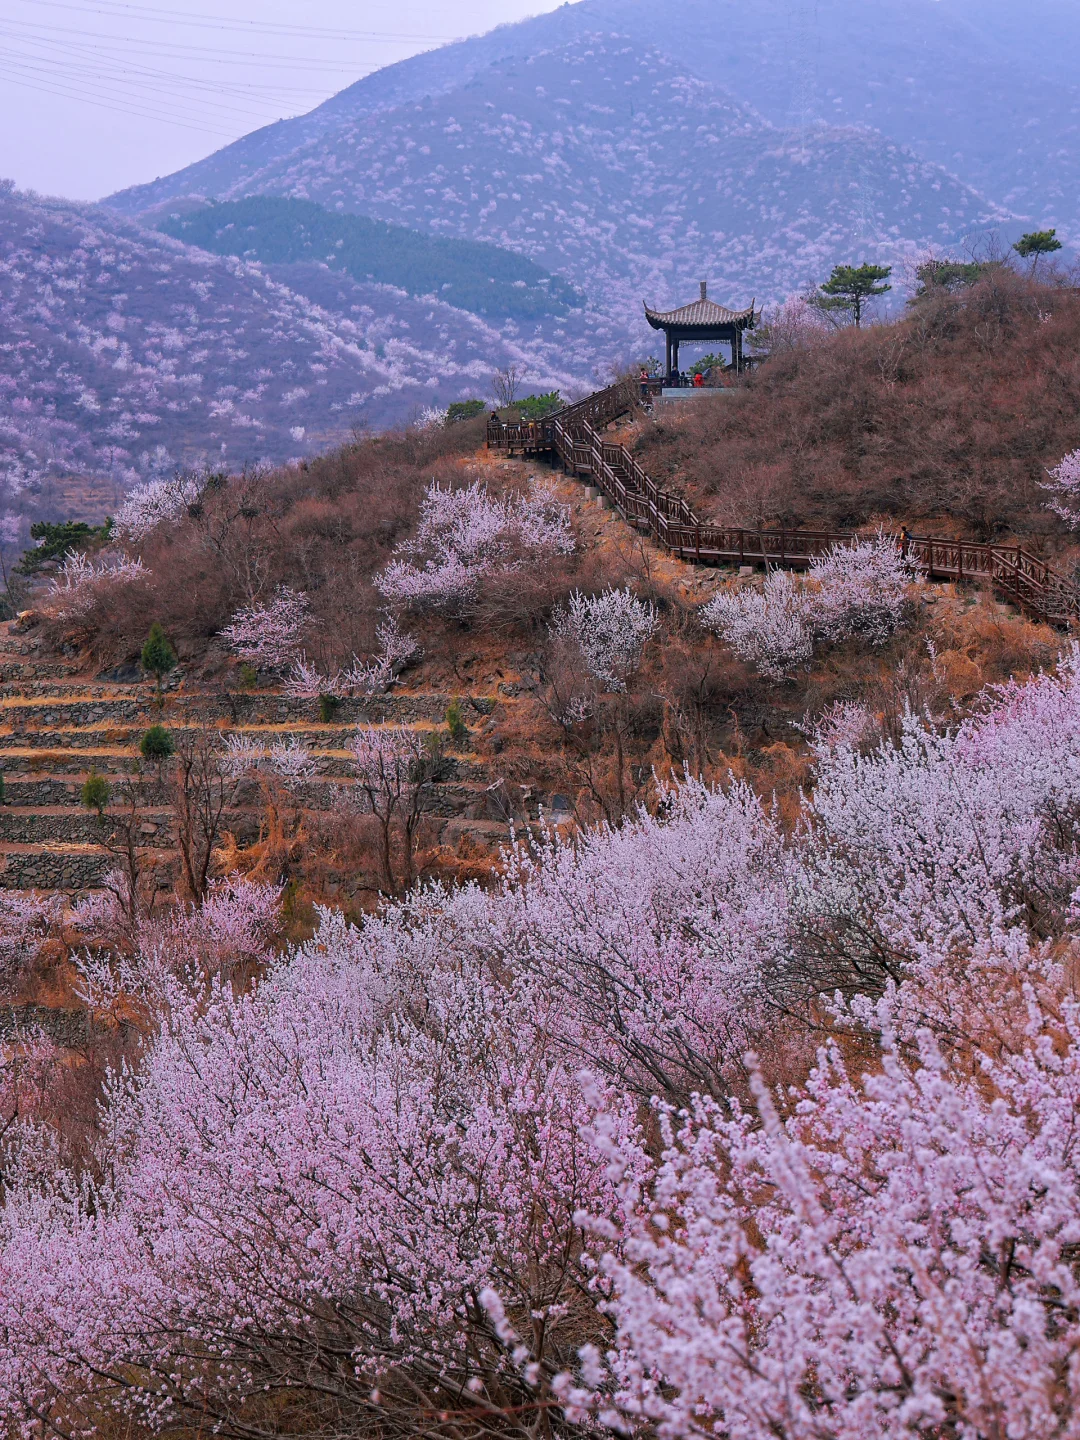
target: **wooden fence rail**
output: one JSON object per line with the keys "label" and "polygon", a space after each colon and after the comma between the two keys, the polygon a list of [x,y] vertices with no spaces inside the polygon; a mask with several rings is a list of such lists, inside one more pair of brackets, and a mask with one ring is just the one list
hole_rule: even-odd
{"label": "wooden fence rail", "polygon": [[[574,476],[587,477],[626,518],[682,559],[715,564],[734,564],[805,569],[813,558],[837,546],[857,544],[861,537],[852,531],[759,530],[711,525],[700,521],[684,498],[657,485],[625,446],[611,442],[602,432],[609,423],[630,411],[639,396],[636,383],[620,382],[539,421],[508,424],[493,417],[487,426],[489,448],[552,460]],[[896,537],[899,545],[931,580],[984,581],[1030,616],[1058,626],[1080,621],[1080,589],[1042,560],[1022,548],[902,533]]]}

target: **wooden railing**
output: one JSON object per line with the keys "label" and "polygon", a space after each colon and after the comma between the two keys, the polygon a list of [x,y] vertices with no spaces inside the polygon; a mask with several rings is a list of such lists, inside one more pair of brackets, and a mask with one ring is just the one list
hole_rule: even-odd
{"label": "wooden railing", "polygon": [[[683,559],[704,562],[805,569],[813,558],[837,546],[857,544],[861,537],[852,531],[755,530],[702,523],[683,497],[658,486],[626,447],[603,438],[604,427],[630,410],[638,398],[638,384],[624,380],[539,421],[507,424],[493,418],[488,425],[488,445],[508,453],[544,456],[559,462],[567,473],[587,477],[626,518]],[[1019,546],[1004,546],[902,533],[896,537],[902,550],[931,580],[984,581],[1032,617],[1058,626],[1080,621],[1080,590],[1042,560]]]}

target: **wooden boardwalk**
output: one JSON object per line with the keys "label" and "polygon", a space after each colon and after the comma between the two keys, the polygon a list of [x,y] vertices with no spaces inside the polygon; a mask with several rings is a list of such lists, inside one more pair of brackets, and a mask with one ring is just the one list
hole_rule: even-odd
{"label": "wooden boardwalk", "polygon": [[[759,530],[711,525],[701,522],[683,497],[658,487],[627,448],[604,438],[605,426],[630,411],[639,397],[637,383],[622,381],[540,421],[509,424],[490,419],[486,438],[490,448],[560,464],[567,473],[589,479],[627,519],[682,559],[703,563],[807,568],[812,558],[836,546],[856,544],[861,537],[852,531]],[[899,533],[897,543],[932,580],[985,583],[1033,618],[1060,626],[1080,621],[1080,589],[1042,560],[1017,545],[996,545]]]}

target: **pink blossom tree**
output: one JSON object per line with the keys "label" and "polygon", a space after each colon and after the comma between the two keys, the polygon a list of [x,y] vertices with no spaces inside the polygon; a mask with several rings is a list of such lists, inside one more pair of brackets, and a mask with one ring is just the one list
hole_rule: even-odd
{"label": "pink blossom tree", "polygon": [[660,817],[643,813],[618,828],[602,827],[573,842],[551,835],[538,849],[520,848],[514,853],[500,902],[492,908],[485,942],[515,973],[531,974],[545,992],[561,996],[561,1038],[580,1062],[602,1067],[627,1089],[681,1097],[696,1089],[723,1094],[741,1071],[742,1060],[764,1020],[767,974],[786,948],[788,899],[783,848],[778,830],[748,787],[736,783],[723,793],[691,780],[663,794]]}
{"label": "pink blossom tree", "polygon": [[1074,1246],[1080,1223],[1075,1115],[1080,1094],[1080,1016],[1074,1002],[1050,1016],[1029,998],[1026,1045],[1016,1054],[978,1054],[976,1066],[949,1064],[925,1032],[914,1054],[885,1035],[881,1070],[856,1079],[834,1046],[823,1051],[806,1087],[775,1100],[758,1078],[751,1111],[698,1098],[687,1111],[657,1110],[664,1151],[655,1182],[641,1190],[642,1149],[600,1115],[595,1130],[598,1149],[622,1180],[622,1204],[632,1223],[621,1228],[601,1214],[595,1228],[612,1243],[601,1269],[614,1284],[619,1337],[608,1372],[592,1351],[577,1384],[567,1375],[559,1388],[573,1418],[595,1413],[625,1427],[649,1426],[675,1437],[723,1433],[774,1440],[931,1434],[1035,1436],[1072,1431],[1080,1408],[1075,1360],[1080,1340]]}
{"label": "pink blossom tree", "polygon": [[755,664],[762,674],[771,679],[782,680],[796,667],[809,661],[813,652],[813,636],[807,619],[804,589],[788,571],[774,571],[766,579],[761,590],[751,586],[738,590],[721,589],[700,611],[702,623],[730,645],[741,658]]}
{"label": "pink blossom tree", "polygon": [[[432,947],[419,918],[408,933],[395,921],[359,932],[326,915],[318,939],[275,967],[255,996],[218,987],[192,1006],[173,1005],[138,1083],[117,1079],[102,1181],[81,1187],[68,1176],[34,1177],[30,1148],[12,1173],[27,1186],[0,1214],[0,1314],[8,1342],[0,1359],[0,1408],[6,1417],[64,1412],[89,1424],[87,1405],[113,1405],[160,1426],[202,1418],[232,1431],[270,1386],[303,1396],[310,1416],[337,1433],[409,1433],[422,1413],[447,1411],[478,1433],[504,1433],[508,1414],[526,1428],[551,1409],[551,1381],[583,1341],[602,1341],[609,1327],[592,1300],[599,1247],[577,1218],[587,1209],[618,1213],[614,1186],[581,1133],[588,1114],[580,1087],[544,1039],[549,1009],[534,994],[518,1001],[494,973]],[[186,1337],[199,1349],[197,1366],[178,1360]]]}
{"label": "pink blossom tree", "polygon": [[280,669],[288,665],[300,648],[303,633],[310,620],[310,604],[306,595],[280,585],[272,598],[267,604],[255,603],[239,609],[221,633],[228,647],[242,659],[253,665],[271,670]]}
{"label": "pink blossom tree", "polygon": [[105,553],[92,560],[80,552],[70,551],[61,563],[56,577],[50,581],[44,607],[59,619],[79,619],[86,615],[102,593],[109,588],[140,582],[151,574],[139,560],[116,554]]}
{"label": "pink blossom tree", "polygon": [[133,487],[118,509],[114,518],[114,531],[123,540],[139,542],[161,523],[178,521],[201,503],[206,481],[193,475],[179,472],[169,477],[159,477]]}
{"label": "pink blossom tree", "polygon": [[54,931],[61,919],[62,901],[60,896],[7,891],[0,891],[0,991],[10,992],[16,986],[44,942]]}
{"label": "pink blossom tree", "polygon": [[1048,480],[1039,483],[1049,494],[1048,507],[1072,528],[1080,527],[1080,450],[1074,450],[1065,455],[1057,466],[1047,470]]}
{"label": "pink blossom tree", "polygon": [[904,623],[910,609],[910,591],[919,574],[892,537],[881,535],[868,541],[836,546],[812,559],[804,580],[784,571],[770,572],[761,588],[721,589],[700,611],[702,623],[728,642],[740,657],[756,665],[763,675],[779,681],[810,660],[817,644],[836,644],[854,636],[880,646]]}
{"label": "pink blossom tree", "polygon": [[531,559],[573,552],[574,541],[567,508],[559,505],[547,489],[534,480],[524,496],[492,497],[480,480],[460,490],[444,489],[433,482],[425,497],[416,536],[397,547],[394,557],[375,582],[390,606],[419,610],[453,612],[473,598],[484,578],[519,569]]}
{"label": "pink blossom tree", "polygon": [[659,621],[654,606],[635,598],[628,589],[606,591],[594,598],[574,591],[565,607],[556,612],[551,626],[554,634],[578,650],[590,675],[605,689],[612,692],[623,692],[640,665],[645,645],[658,629]]}

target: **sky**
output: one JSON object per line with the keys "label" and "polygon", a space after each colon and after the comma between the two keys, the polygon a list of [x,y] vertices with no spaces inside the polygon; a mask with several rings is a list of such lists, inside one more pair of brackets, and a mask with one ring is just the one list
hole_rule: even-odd
{"label": "sky", "polygon": [[442,43],[555,8],[557,0],[351,0],[115,0],[0,0],[0,177],[43,194],[89,201],[175,171],[268,122],[306,111],[371,71]]}

